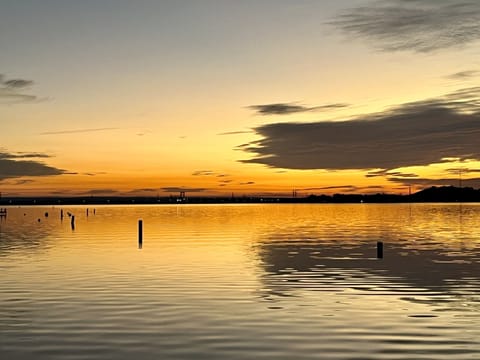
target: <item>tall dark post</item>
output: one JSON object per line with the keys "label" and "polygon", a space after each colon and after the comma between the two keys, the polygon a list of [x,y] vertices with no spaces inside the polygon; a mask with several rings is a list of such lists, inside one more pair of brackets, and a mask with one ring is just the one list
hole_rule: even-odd
{"label": "tall dark post", "polygon": [[89,210],[87,207],[86,211],[86,215],[88,218],[89,214]]}
{"label": "tall dark post", "polygon": [[383,242],[379,241],[377,243],[377,258],[379,259],[383,258]]}
{"label": "tall dark post", "polygon": [[138,222],[138,242],[139,248],[142,248],[143,242],[143,222],[144,221],[140,220]]}
{"label": "tall dark post", "polygon": [[60,219],[63,220],[64,214],[63,213],[63,209],[61,209],[60,214]]}
{"label": "tall dark post", "polygon": [[75,228],[75,217],[73,214],[71,217],[71,227],[73,231]]}

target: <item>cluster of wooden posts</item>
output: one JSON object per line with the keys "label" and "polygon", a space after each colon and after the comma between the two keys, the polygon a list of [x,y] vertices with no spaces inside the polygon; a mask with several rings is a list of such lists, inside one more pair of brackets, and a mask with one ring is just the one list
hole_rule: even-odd
{"label": "cluster of wooden posts", "polygon": [[[138,246],[140,250],[143,246],[143,220],[139,219],[138,222]],[[382,260],[383,256],[383,241],[378,241],[376,246],[377,254],[377,258]],[[67,212],[68,217],[70,217],[70,221],[72,230],[76,229],[75,228],[75,215],[69,212]],[[0,209],[0,216],[5,216],[6,218],[7,213],[7,209]],[[60,217],[63,222],[64,215],[63,208],[60,211]],[[86,212],[86,216],[89,217],[89,210],[87,207]],[[46,212],[44,217],[48,217],[48,212]],[[97,210],[93,209],[93,213],[95,214]],[[40,219],[37,220],[40,221]]]}

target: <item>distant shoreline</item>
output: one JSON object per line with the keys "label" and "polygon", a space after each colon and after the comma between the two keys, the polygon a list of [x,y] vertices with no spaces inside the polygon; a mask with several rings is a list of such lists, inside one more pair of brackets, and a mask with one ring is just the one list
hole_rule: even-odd
{"label": "distant shoreline", "polygon": [[444,187],[431,187],[410,195],[401,195],[380,193],[364,195],[360,194],[309,195],[304,197],[245,196],[227,197],[185,196],[187,197],[170,196],[166,197],[98,196],[64,197],[0,197],[0,206],[27,205],[127,205],[136,204],[140,205],[155,204],[251,204],[274,203],[323,203],[327,204],[346,203],[421,203],[444,202],[448,203],[467,202],[480,202],[480,189],[446,186]]}

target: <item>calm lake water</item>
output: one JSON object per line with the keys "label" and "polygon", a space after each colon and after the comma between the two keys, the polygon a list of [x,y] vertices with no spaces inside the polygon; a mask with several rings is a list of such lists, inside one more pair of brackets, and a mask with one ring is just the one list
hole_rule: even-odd
{"label": "calm lake water", "polygon": [[[0,218],[0,354],[2,359],[386,359],[480,359],[480,204],[318,205],[266,205],[104,206],[86,216],[86,207],[9,207],[7,218]],[[137,219],[144,221],[143,249],[137,247]],[[384,241],[384,259],[376,259],[376,241]],[[71,229],[67,211],[76,215],[75,230]],[[60,220],[61,208],[66,218]]]}

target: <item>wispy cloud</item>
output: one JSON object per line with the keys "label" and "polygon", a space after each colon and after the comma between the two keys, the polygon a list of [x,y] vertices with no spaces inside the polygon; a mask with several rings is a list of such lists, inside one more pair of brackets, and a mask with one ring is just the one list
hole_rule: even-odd
{"label": "wispy cloud", "polygon": [[242,134],[251,133],[254,131],[250,130],[248,131],[246,130],[244,131],[234,131],[219,133],[216,135],[233,135]]}
{"label": "wispy cloud", "polygon": [[0,151],[0,159],[20,159],[41,158],[50,158],[51,156],[47,154],[41,153],[32,153],[20,152],[12,153]]}
{"label": "wispy cloud", "polygon": [[387,111],[359,117],[353,120],[343,121],[324,121],[309,123],[272,123],[255,128],[256,133],[264,138],[243,146],[242,150],[254,155],[252,159],[241,161],[245,163],[258,163],[277,168],[290,169],[324,169],[329,170],[362,169],[367,170],[378,169],[391,170],[403,167],[436,163],[446,158],[471,159],[480,159],[480,148],[478,140],[480,136],[480,87],[460,90],[442,97],[400,105]]}
{"label": "wispy cloud", "polygon": [[259,115],[285,115],[305,112],[325,110],[329,110],[347,107],[350,105],[343,103],[338,103],[328,104],[316,106],[310,106],[301,105],[293,102],[291,103],[277,103],[258,105],[251,105],[247,107],[252,109]]}
{"label": "wispy cloud", "polygon": [[202,188],[184,187],[164,187],[160,189],[165,192],[176,192],[174,193],[183,192],[190,193],[203,192],[207,190],[206,188]]}
{"label": "wispy cloud", "polygon": [[130,191],[131,193],[142,192],[150,192],[150,193],[154,192],[158,192],[159,190],[160,189],[152,188],[141,188],[137,189],[134,189]]}
{"label": "wispy cloud", "polygon": [[43,132],[39,134],[41,135],[53,135],[66,134],[87,133],[95,132],[106,131],[118,130],[120,128],[110,127],[107,127],[103,128],[95,128],[79,129],[67,130],[55,131]]}
{"label": "wispy cloud", "polygon": [[315,187],[311,187],[302,189],[302,191],[306,191],[331,190],[356,190],[357,188],[356,186],[352,185],[337,185],[339,186],[335,186]]}
{"label": "wispy cloud", "polygon": [[447,76],[448,79],[455,80],[465,80],[473,78],[478,76],[479,74],[480,76],[480,71],[474,70],[464,70],[466,71],[462,71],[451,74]]}
{"label": "wispy cloud", "polygon": [[384,51],[396,51],[407,50],[417,52],[429,52],[442,49],[464,46],[480,39],[480,2],[476,0],[458,0],[454,1],[442,0],[382,0],[372,2],[365,5],[349,9],[338,15],[331,23],[347,34],[356,38],[363,39],[373,44],[377,48]]}
{"label": "wispy cloud", "polygon": [[459,186],[461,182],[462,186],[480,188],[480,178],[476,178],[462,179],[460,182],[460,178],[458,177],[451,177],[435,179],[429,178],[415,178],[411,179],[401,178],[389,178],[389,181],[401,184],[407,186],[412,185],[425,186],[423,187],[432,186]]}
{"label": "wispy cloud", "polygon": [[4,75],[0,74],[0,104],[5,104],[26,103],[33,102],[39,99],[37,96],[23,93],[22,91],[34,84],[34,82],[30,80],[20,79],[15,79],[5,80]]}
{"label": "wispy cloud", "polygon": [[28,87],[32,85],[33,85],[34,82],[30,80],[20,79],[13,79],[5,81],[4,80],[3,84],[6,88],[15,89],[20,89]]}
{"label": "wispy cloud", "polygon": [[47,176],[67,174],[67,171],[47,165],[40,161],[32,159],[39,158],[37,159],[49,158],[49,155],[38,153],[11,153],[3,151],[0,154],[0,181],[11,178]]}
{"label": "wispy cloud", "polygon": [[402,178],[414,178],[420,176],[414,173],[405,173],[397,171],[392,171],[381,169],[383,170],[371,171],[369,172],[364,176],[369,177],[386,177],[390,176]]}
{"label": "wispy cloud", "polygon": [[82,175],[90,176],[94,177],[92,176],[103,175],[107,173],[105,172],[86,172],[81,174]]}
{"label": "wispy cloud", "polygon": [[212,176],[216,174],[211,170],[197,170],[192,173],[193,176]]}

